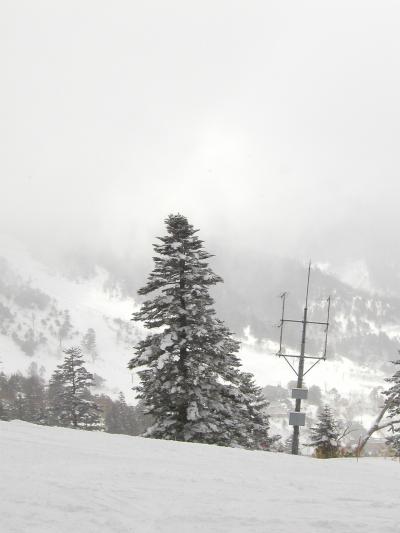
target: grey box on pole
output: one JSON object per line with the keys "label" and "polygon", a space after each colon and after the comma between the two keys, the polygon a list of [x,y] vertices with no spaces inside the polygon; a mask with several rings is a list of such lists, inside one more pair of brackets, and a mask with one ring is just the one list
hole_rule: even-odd
{"label": "grey box on pole", "polygon": [[305,413],[297,412],[290,412],[289,415],[289,425],[294,426],[305,426]]}
{"label": "grey box on pole", "polygon": [[304,388],[293,388],[292,391],[292,397],[293,399],[297,399],[306,400],[308,396],[308,390]]}

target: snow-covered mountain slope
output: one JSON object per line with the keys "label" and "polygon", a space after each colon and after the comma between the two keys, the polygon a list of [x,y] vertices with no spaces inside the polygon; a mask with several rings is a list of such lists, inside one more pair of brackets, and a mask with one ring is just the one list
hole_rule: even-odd
{"label": "snow-covered mountain slope", "polygon": [[400,476],[400,464],[388,459],[343,459],[323,460],[264,452],[255,452],[204,445],[154,440],[33,425],[23,422],[0,422],[1,477],[0,521],[2,533],[126,533],[184,533],[195,532],[264,533],[321,532],[350,533],[370,531],[376,533],[400,531],[398,520],[398,488]]}
{"label": "snow-covered mountain slope", "polygon": [[121,295],[117,290],[107,287],[107,274],[98,268],[92,277],[85,279],[74,279],[63,276],[34,260],[21,248],[12,243],[7,248],[2,241],[0,260],[0,369],[6,372],[25,371],[31,363],[36,363],[48,377],[62,358],[62,350],[72,345],[82,345],[84,337],[90,327],[95,333],[96,344],[95,351],[91,353],[83,347],[87,354],[87,366],[95,374],[102,390],[117,394],[120,390],[131,396],[132,378],[127,368],[127,363],[131,357],[132,347],[142,334],[141,329],[130,320],[135,304],[133,299]]}
{"label": "snow-covered mountain slope", "polygon": [[[35,259],[20,245],[0,237],[0,368],[7,372],[19,370],[25,372],[32,362],[44,367],[47,377],[60,361],[62,348],[75,344],[81,345],[89,327],[95,331],[98,357],[87,356],[89,369],[103,379],[102,389],[109,393],[116,393],[121,389],[127,396],[128,401],[135,401],[131,387],[137,376],[129,374],[126,366],[132,355],[132,347],[145,331],[130,320],[135,307],[134,295],[127,292],[126,286],[133,286],[132,279],[127,285],[118,273],[93,264],[84,275],[67,276]],[[327,362],[319,365],[307,376],[307,385],[317,384],[327,392],[335,386],[343,396],[358,396],[360,389],[367,396],[372,389],[384,385],[384,378],[392,372],[388,361],[396,357],[400,334],[400,301],[392,298],[377,297],[346,285],[331,275],[316,269],[312,274],[312,289],[310,295],[310,319],[325,318],[324,299],[329,294],[333,295],[332,323]],[[231,269],[218,257],[219,262],[212,267],[224,276],[226,282],[215,287],[214,294],[218,313],[243,342],[241,353],[245,369],[254,373],[260,385],[285,385],[295,377],[289,366],[281,359],[275,357],[279,332],[276,326],[280,316],[280,299],[276,297],[282,289],[289,289],[287,311],[290,318],[300,318],[304,295],[305,270],[292,261],[275,259],[261,266],[249,258],[238,258]],[[298,350],[299,331],[287,328],[284,339],[289,349]],[[310,350],[317,349],[324,333],[311,328],[308,332],[308,346]]]}
{"label": "snow-covered mountain slope", "polygon": [[[317,267],[312,268],[308,310],[308,319],[314,321],[326,321],[326,298],[331,295],[331,310],[328,355],[331,361],[346,358],[355,364],[372,367],[374,371],[387,371],[390,366],[388,362],[396,357],[400,341],[400,298],[395,294],[373,293],[361,288],[356,288],[345,283],[332,273]],[[307,274],[305,266],[288,259],[272,257],[260,261],[256,256],[244,256],[231,257],[232,266],[221,258],[215,258],[218,262],[216,271],[222,275],[226,283],[215,288],[217,308],[233,330],[240,332],[246,325],[251,326],[252,333],[259,343],[279,340],[279,331],[276,327],[281,317],[281,303],[280,294],[287,292],[285,318],[301,320],[303,315]],[[323,327],[314,325],[309,327],[307,333],[307,351],[312,355],[322,353],[324,342]],[[294,347],[298,352],[301,336],[301,324],[286,324],[283,338],[288,354]]]}

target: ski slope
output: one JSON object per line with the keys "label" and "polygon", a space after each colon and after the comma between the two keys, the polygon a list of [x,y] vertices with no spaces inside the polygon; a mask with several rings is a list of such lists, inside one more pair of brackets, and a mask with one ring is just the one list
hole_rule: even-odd
{"label": "ski slope", "polygon": [[204,445],[173,442],[38,426],[18,421],[0,423],[0,532],[5,533],[129,533],[166,532],[180,533],[201,532],[298,533],[344,532],[400,532],[399,507],[400,464],[388,459],[362,459],[358,463],[352,459],[322,460],[263,452],[255,452]]}

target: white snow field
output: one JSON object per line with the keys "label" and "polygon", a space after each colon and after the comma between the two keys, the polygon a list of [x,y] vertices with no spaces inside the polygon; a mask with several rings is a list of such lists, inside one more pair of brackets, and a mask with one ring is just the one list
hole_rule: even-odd
{"label": "white snow field", "polygon": [[62,533],[231,532],[271,533],[364,532],[400,532],[400,464],[389,459],[361,459],[358,463],[352,459],[318,460],[312,458],[157,440],[34,425],[18,421],[0,423],[0,533]]}

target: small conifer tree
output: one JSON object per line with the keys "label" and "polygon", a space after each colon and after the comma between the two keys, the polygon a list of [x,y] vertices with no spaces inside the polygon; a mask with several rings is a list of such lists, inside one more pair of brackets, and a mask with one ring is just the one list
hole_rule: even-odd
{"label": "small conifer tree", "polygon": [[340,432],[339,431],[337,422],[329,406],[325,405],[318,415],[318,421],[316,425],[311,428],[311,438],[308,446],[313,446],[315,449],[315,456],[319,458],[333,458],[338,456],[340,450],[339,441]]}
{"label": "small conifer tree", "polygon": [[216,318],[212,299],[209,293],[210,287],[223,280],[208,267],[208,259],[212,256],[203,249],[203,242],[196,236],[197,232],[183,215],[169,215],[166,221],[167,235],[158,239],[162,242],[153,246],[157,254],[154,258],[155,266],[145,286],[138,293],[142,295],[153,294],[152,298],[145,300],[138,312],[134,314],[134,320],[142,321],[147,328],[154,331],[136,346],[136,353],[129,364],[129,368],[139,368],[140,385],[135,388],[147,413],[153,415],[154,423],[144,434],[149,437],[216,444],[228,446],[248,444],[251,435],[255,440],[255,431],[251,420],[256,421],[255,410],[249,415],[249,408],[255,409],[254,398],[248,399],[245,389],[251,386],[240,373],[240,362],[237,355],[239,344],[221,321]]}
{"label": "small conifer tree", "polygon": [[0,372],[0,420],[9,420],[10,416],[10,411],[8,397],[8,381],[4,372]]}
{"label": "small conifer tree", "polygon": [[26,407],[25,410],[25,417],[24,419],[34,423],[43,424],[46,422],[46,405],[45,382],[44,378],[39,374],[36,363],[31,363],[28,376],[24,378],[22,385],[24,393],[24,398]]}
{"label": "small conifer tree", "polygon": [[238,435],[238,439],[245,448],[254,449],[262,449],[266,450],[270,448],[271,444],[279,438],[279,435],[270,439],[269,432],[270,426],[269,421],[269,417],[267,413],[268,402],[262,392],[262,389],[255,384],[254,378],[251,373],[241,373],[241,382],[239,388],[243,396],[243,402],[242,406],[243,410],[243,422],[246,428],[242,434]]}
{"label": "small conifer tree", "polygon": [[86,352],[87,353],[91,356],[93,363],[97,358],[98,356],[96,340],[96,334],[94,329],[93,328],[89,328],[84,336],[83,335],[82,342],[82,346]]}
{"label": "small conifer tree", "polygon": [[387,410],[387,414],[388,418],[392,419],[396,418],[396,420],[390,427],[391,435],[386,439],[386,443],[392,448],[397,458],[400,456],[400,379],[400,368],[396,365],[400,365],[400,360],[396,360],[391,362],[399,368],[392,377],[386,379],[391,385],[389,389],[383,393],[387,396],[386,401],[389,406]]}
{"label": "small conifer tree", "polygon": [[62,315],[62,321],[59,325],[58,335],[59,339],[59,347],[61,351],[61,349],[63,345],[63,340],[69,336],[71,331],[73,328],[71,321],[70,314],[68,310],[64,310],[63,314]]}
{"label": "small conifer tree", "polygon": [[134,408],[127,405],[124,394],[120,392],[117,400],[112,401],[110,406],[105,413],[105,423],[106,431],[110,433],[129,434],[133,435],[138,434],[135,424]]}
{"label": "small conifer tree", "polygon": [[58,365],[50,380],[49,389],[50,417],[53,424],[69,427],[87,429],[99,429],[100,421],[100,410],[96,403],[92,398],[90,390],[94,383],[94,379],[92,374],[88,372],[84,366],[83,356],[79,347],[72,347],[64,351],[65,357],[63,363]]}

